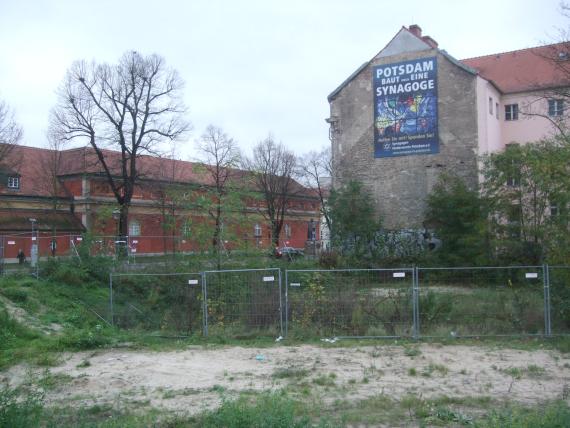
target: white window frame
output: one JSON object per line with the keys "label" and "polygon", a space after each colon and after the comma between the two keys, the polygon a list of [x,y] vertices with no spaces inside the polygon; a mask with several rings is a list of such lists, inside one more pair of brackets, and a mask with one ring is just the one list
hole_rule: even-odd
{"label": "white window frame", "polygon": [[505,105],[505,121],[513,121],[518,120],[518,115],[519,111],[518,107],[518,103],[513,103],[515,104],[509,104]]}
{"label": "white window frame", "polygon": [[291,238],[291,226],[289,224],[285,224],[284,226],[285,236],[287,239]]}
{"label": "white window frame", "polygon": [[136,236],[140,236],[141,232],[141,229],[140,222],[136,220],[133,220],[129,222],[129,228],[128,226],[129,232],[129,236],[132,237]]}
{"label": "white window frame", "polygon": [[564,112],[564,100],[560,99],[549,99],[548,102],[548,115],[551,117],[555,117],[562,116]]}
{"label": "white window frame", "polygon": [[8,178],[7,187],[10,189],[19,189],[20,187],[20,178],[15,176],[9,176]]}
{"label": "white window frame", "polygon": [[254,227],[254,237],[258,238],[262,236],[262,229],[260,225],[256,223]]}

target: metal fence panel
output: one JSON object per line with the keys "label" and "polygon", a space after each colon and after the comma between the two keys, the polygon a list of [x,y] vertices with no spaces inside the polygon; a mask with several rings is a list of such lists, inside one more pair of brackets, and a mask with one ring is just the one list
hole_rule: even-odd
{"label": "metal fence panel", "polygon": [[544,297],[545,275],[543,266],[517,266],[519,267],[459,268],[418,268],[419,295],[418,299],[419,313],[419,334],[423,337],[440,337],[520,335],[539,335],[546,334],[545,322],[546,304]]}
{"label": "metal fence panel", "polygon": [[570,266],[549,266],[549,278],[550,322],[552,335],[566,335],[570,334]]}
{"label": "metal fence panel", "polygon": [[286,334],[296,336],[311,336],[318,335],[328,337],[400,337],[413,335],[413,303],[412,299],[413,281],[413,270],[409,268],[403,269],[359,269],[325,270],[286,270]]}
{"label": "metal fence panel", "polygon": [[227,336],[260,335],[283,335],[282,319],[281,278],[281,269],[251,269],[249,270],[237,270],[207,271],[203,273],[206,293],[205,307],[206,319],[205,335],[223,334]]}
{"label": "metal fence panel", "polygon": [[203,314],[202,310],[203,300],[202,275],[197,273],[148,274],[134,273],[116,273],[110,275],[110,295],[109,304],[112,323],[120,328],[129,329],[167,336],[186,336],[202,332],[203,326]]}

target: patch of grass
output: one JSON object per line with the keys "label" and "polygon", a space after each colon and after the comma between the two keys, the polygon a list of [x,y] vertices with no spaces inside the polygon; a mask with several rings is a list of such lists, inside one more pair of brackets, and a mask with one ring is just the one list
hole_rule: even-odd
{"label": "patch of grass", "polygon": [[226,388],[220,385],[217,385],[217,384],[211,387],[210,391],[220,393],[222,393],[226,391]]}
{"label": "patch of grass", "polygon": [[410,346],[406,346],[404,350],[404,355],[408,356],[409,357],[415,357],[421,355],[421,350],[417,347]]}
{"label": "patch of grass", "polygon": [[509,428],[513,427],[530,428],[561,428],[570,426],[570,409],[565,401],[559,401],[535,408],[525,408],[518,406],[500,410],[492,410],[489,415],[476,422],[475,426],[479,428]]}
{"label": "patch of grass", "polygon": [[422,376],[427,377],[431,377],[433,373],[437,373],[442,376],[446,376],[448,373],[448,368],[442,365],[438,364],[430,364],[426,367],[425,367],[421,374]]}
{"label": "patch of grass", "polygon": [[72,381],[73,377],[69,375],[62,373],[52,373],[46,370],[43,376],[37,382],[38,386],[42,388],[44,391],[48,391],[57,389],[62,386]]}
{"label": "patch of grass", "polygon": [[336,376],[333,372],[328,375],[321,375],[313,380],[313,383],[320,386],[331,387],[335,386],[335,380]]}
{"label": "patch of grass", "polygon": [[91,365],[90,361],[86,359],[84,360],[75,367],[78,368],[83,368],[90,367]]}
{"label": "patch of grass", "polygon": [[[247,397],[243,396],[233,401],[225,401],[219,409],[196,418],[191,419],[192,425],[207,428],[213,428],[224,427],[228,428],[255,427],[292,428],[310,427],[315,426],[308,415],[308,410],[282,393],[266,393],[256,397]],[[327,426],[325,420],[320,426]]]}
{"label": "patch of grass", "polygon": [[279,368],[273,372],[272,377],[278,379],[284,379],[288,378],[299,379],[304,378],[309,375],[309,371],[306,369],[290,367],[286,368]]}
{"label": "patch of grass", "polygon": [[408,370],[408,374],[409,376],[413,376],[413,377],[417,376],[417,369],[415,368],[409,368]]}

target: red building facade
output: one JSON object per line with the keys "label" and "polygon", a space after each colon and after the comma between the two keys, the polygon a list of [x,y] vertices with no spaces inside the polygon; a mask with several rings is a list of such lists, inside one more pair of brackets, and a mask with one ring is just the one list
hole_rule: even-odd
{"label": "red building facade", "polygon": [[[116,214],[118,205],[95,154],[89,147],[58,151],[16,145],[0,165],[0,233],[1,257],[8,261],[15,261],[20,248],[28,258],[33,244],[38,243],[40,257],[68,254],[84,243],[87,235],[92,239],[92,251],[111,254],[115,251],[118,232]],[[137,162],[141,175],[130,205],[128,219],[128,235],[121,244],[128,246],[132,254],[144,255],[207,250],[212,248],[212,219],[204,203],[211,197],[212,181],[204,171],[204,166],[194,163],[142,155]],[[236,169],[232,173],[230,192],[240,192],[233,212],[228,213],[221,247],[227,250],[250,248],[271,248],[273,244],[270,225],[264,215],[265,204],[261,194],[255,187],[250,173]],[[312,191],[295,182],[279,240],[280,245],[303,248],[307,240],[309,223],[314,220],[317,230],[320,208],[318,199]],[[105,157],[118,167],[119,153],[105,150]]]}

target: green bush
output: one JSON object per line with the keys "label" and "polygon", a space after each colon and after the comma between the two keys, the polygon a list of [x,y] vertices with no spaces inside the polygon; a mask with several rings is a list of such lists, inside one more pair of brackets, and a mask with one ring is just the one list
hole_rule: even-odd
{"label": "green bush", "polygon": [[570,426],[570,407],[563,401],[551,404],[545,407],[531,410],[522,408],[517,408],[500,411],[494,411],[481,421],[476,424],[477,427],[484,428],[509,428],[513,427],[522,428],[564,428]]}
{"label": "green bush", "polygon": [[19,288],[14,288],[10,287],[12,288],[6,288],[2,290],[2,294],[13,302],[18,303],[24,303],[28,300],[29,294],[27,290]]}
{"label": "green bush", "polygon": [[20,428],[25,428],[39,426],[42,419],[43,407],[43,395],[36,391],[28,391],[24,394],[20,394],[18,390],[11,389],[7,387],[0,387],[0,427]]}

